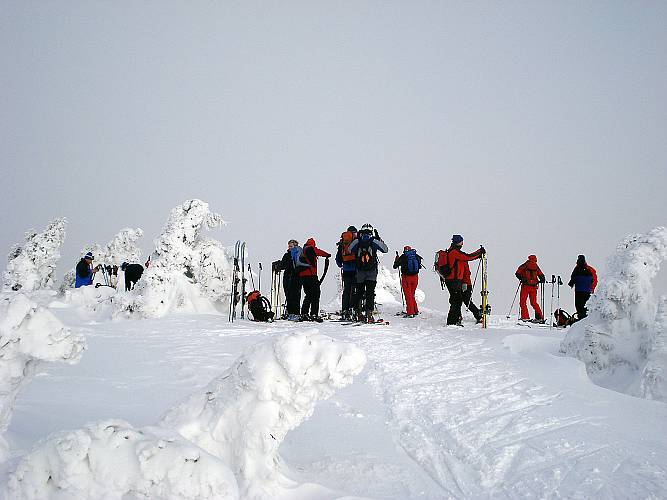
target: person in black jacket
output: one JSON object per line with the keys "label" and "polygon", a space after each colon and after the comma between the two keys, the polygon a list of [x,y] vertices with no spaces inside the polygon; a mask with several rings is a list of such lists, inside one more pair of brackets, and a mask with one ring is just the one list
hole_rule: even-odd
{"label": "person in black jacket", "polygon": [[418,284],[418,275],[421,267],[422,257],[415,252],[417,251],[406,245],[403,252],[399,257],[398,251],[392,268],[396,269],[401,268],[401,285],[404,293],[406,305],[406,317],[413,318],[419,313],[415,298],[415,294]]}
{"label": "person in black jacket", "polygon": [[125,281],[125,290],[129,291],[134,288],[134,287],[143,274],[144,268],[141,264],[128,264],[127,262],[123,262],[121,266],[121,270],[124,271]]}
{"label": "person in black jacket", "polygon": [[299,317],[300,313],[301,293],[301,284],[298,276],[295,271],[292,253],[292,249],[298,247],[298,241],[291,238],[288,242],[288,247],[281,260],[272,263],[272,269],[275,271],[283,271],[283,286],[286,302],[286,310],[285,317],[291,315],[295,318]]}

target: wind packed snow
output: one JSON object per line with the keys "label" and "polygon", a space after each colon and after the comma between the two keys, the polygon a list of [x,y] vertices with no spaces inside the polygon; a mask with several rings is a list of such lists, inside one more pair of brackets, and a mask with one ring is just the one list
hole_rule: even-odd
{"label": "wind packed snow", "polygon": [[14,246],[8,256],[8,262],[6,270],[3,276],[3,286],[5,290],[21,291],[25,293],[43,289],[48,289],[54,287],[54,275],[60,256],[60,247],[64,241],[67,222],[65,218],[59,218],[50,222],[45,231],[38,233],[32,230],[26,233],[25,242]]}
{"label": "wind packed snow", "polygon": [[289,334],[276,340],[259,343],[233,364],[231,368],[205,388],[169,412],[161,422],[163,427],[176,429],[183,435],[229,465],[240,480],[242,490],[247,496],[271,498],[271,492],[276,490],[283,478],[279,470],[280,459],[278,449],[287,433],[312,415],[316,403],[331,396],[335,390],[351,383],[352,377],[360,372],[366,361],[364,353],[351,344],[337,342],[312,330],[307,330],[298,334]]}
{"label": "wind packed snow", "polygon": [[121,315],[130,312],[146,317],[159,317],[171,312],[215,312],[217,305],[228,298],[231,290],[232,258],[226,248],[218,241],[205,236],[205,231],[224,225],[222,216],[209,210],[209,204],[193,198],[173,209],[161,234],[155,242],[155,249],[151,256],[151,264],[146,270],[132,293],[120,296],[115,302],[117,314]]}
{"label": "wind packed snow", "polygon": [[129,423],[119,420],[110,420],[89,425],[80,430],[59,433],[51,437],[22,461],[9,479],[7,493],[11,498],[20,499],[116,499],[121,500],[132,494],[134,498],[195,499],[239,499],[234,475],[221,461],[188,442],[175,433],[157,428],[134,429]]}
{"label": "wind packed snow", "polygon": [[605,272],[595,293],[589,301],[589,316],[569,329],[561,345],[562,352],[580,359],[584,362],[590,375],[601,385],[642,397],[667,401],[667,381],[663,372],[667,368],[664,343],[665,305],[658,307],[659,300],[654,295],[652,283],[667,255],[667,229],[659,227],[643,235],[630,235],[619,244],[615,252],[608,260]]}
{"label": "wind packed snow", "polygon": [[[62,324],[49,310],[39,306],[22,293],[10,293],[0,294],[0,435],[6,431],[10,421],[18,393],[34,376],[42,362],[50,362],[59,361],[72,364],[78,362],[86,345],[84,337],[79,333],[73,332]],[[8,446],[0,436],[0,460],[4,460]]]}

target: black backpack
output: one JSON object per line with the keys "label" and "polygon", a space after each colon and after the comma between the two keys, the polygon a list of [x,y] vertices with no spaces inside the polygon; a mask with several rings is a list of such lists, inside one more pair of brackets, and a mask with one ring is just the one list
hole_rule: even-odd
{"label": "black backpack", "polygon": [[554,312],[554,316],[556,323],[556,327],[565,327],[570,326],[575,323],[578,319],[577,314],[571,315],[565,311],[561,309],[556,309]]}
{"label": "black backpack", "polygon": [[368,271],[376,269],[377,265],[377,257],[372,245],[372,238],[360,239],[357,246],[356,257],[357,270]]}
{"label": "black backpack", "polygon": [[247,295],[248,309],[252,313],[254,321],[271,322],[274,318],[274,314],[271,310],[271,306],[269,300],[265,297],[261,295],[259,291],[254,291]]}

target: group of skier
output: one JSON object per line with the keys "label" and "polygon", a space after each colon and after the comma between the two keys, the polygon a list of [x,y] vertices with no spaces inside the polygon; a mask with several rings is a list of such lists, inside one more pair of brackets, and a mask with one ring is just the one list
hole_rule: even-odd
{"label": "group of skier", "polygon": [[[117,278],[119,267],[115,266],[100,264],[93,266],[94,256],[92,252],[87,252],[80,260],[77,264],[75,270],[75,288],[92,285],[95,280],[95,276],[97,272],[102,272],[105,276],[105,286],[116,287]],[[122,262],[120,269],[124,274],[125,290],[129,291],[134,287],[143,274],[144,268],[141,264],[133,264]]]}
{"label": "group of skier", "polygon": [[[341,235],[335,256],[335,262],[341,271],[342,291],[341,319],[362,322],[374,322],[373,314],[378,271],[378,253],[388,253],[388,248],[374,227],[367,223],[359,230],[354,226],[350,226]],[[273,262],[273,273],[283,272],[283,287],[286,299],[286,310],[283,318],[293,321],[323,321],[319,315],[320,287],[328,269],[331,254],[317,247],[314,238],[309,238],[302,248],[296,239],[289,240],[287,249],[281,260]],[[463,252],[464,239],[460,234],[454,234],[448,249],[437,251],[433,268],[440,277],[442,286],[448,290],[450,307],[447,317],[447,325],[460,325],[462,321],[462,306],[466,306],[479,324],[483,321],[483,311],[472,301],[473,283],[469,262],[482,258],[487,253],[483,246],[471,253]],[[539,267],[536,255],[530,255],[526,261],[520,265],[515,274],[520,283],[520,317],[521,321],[546,322],[537,298],[539,285],[546,282],[546,277]],[[413,247],[405,246],[402,254],[396,253],[392,268],[399,269],[406,310],[403,316],[411,318],[419,314],[415,294],[423,259]],[[595,269],[587,264],[584,256],[580,254],[568,285],[575,289],[576,318],[581,319],[587,315],[586,303],[597,286],[597,275]],[[321,256],[326,259],[325,270],[322,278],[318,278],[318,260]],[[536,317],[531,320],[527,306],[529,300]],[[302,290],[304,298],[301,303]]]}

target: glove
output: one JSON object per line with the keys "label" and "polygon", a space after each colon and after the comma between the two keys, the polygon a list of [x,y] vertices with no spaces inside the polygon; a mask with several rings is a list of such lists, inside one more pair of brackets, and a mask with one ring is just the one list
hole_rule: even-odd
{"label": "glove", "polygon": [[377,229],[374,229],[374,234],[375,238],[381,239],[380,238],[380,237]]}
{"label": "glove", "polygon": [[573,282],[575,281],[571,280],[568,282],[568,286],[571,288],[573,287],[575,283]]}
{"label": "glove", "polygon": [[484,247],[482,246],[480,246],[480,253],[481,255],[485,255],[486,253],[486,251]]}
{"label": "glove", "polygon": [[272,262],[272,271],[279,271],[280,269],[281,261],[276,261]]}
{"label": "glove", "polygon": [[543,275],[539,277],[539,282],[541,283],[545,283],[546,281],[545,275],[544,277]]}

